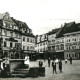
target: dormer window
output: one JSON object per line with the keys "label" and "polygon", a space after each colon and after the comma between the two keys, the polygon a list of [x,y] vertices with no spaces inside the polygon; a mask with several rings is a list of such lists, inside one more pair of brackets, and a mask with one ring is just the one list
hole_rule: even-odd
{"label": "dormer window", "polygon": [[29,29],[27,29],[27,33],[29,33]]}
{"label": "dormer window", "polygon": [[10,24],[10,28],[12,29],[12,24]]}

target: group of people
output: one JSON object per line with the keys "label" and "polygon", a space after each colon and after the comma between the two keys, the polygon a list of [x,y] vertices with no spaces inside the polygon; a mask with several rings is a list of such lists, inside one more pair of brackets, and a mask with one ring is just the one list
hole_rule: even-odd
{"label": "group of people", "polygon": [[[60,59],[53,59],[52,63],[53,73],[53,74],[56,73],[57,74],[56,67],[58,64],[58,66],[60,73],[64,72],[62,70],[62,60]],[[50,67],[51,63],[51,58],[49,56],[48,61],[48,67]],[[39,67],[42,67],[43,65],[43,63],[40,59],[39,63]],[[72,57],[70,57],[69,62],[70,60],[70,64],[72,64]],[[68,61],[66,57],[65,62],[66,65]]]}
{"label": "group of people", "polygon": [[[55,58],[52,62],[53,74],[56,73],[57,74],[56,68],[56,64],[59,64],[59,69],[61,74],[62,72],[62,62],[60,58],[60,60],[56,59]],[[48,67],[50,67],[50,56],[48,59]]]}

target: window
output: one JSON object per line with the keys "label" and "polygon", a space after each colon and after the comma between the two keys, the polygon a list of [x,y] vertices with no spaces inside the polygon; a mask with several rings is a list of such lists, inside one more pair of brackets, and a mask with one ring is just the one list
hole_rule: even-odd
{"label": "window", "polygon": [[29,42],[29,38],[27,38],[27,42]]}
{"label": "window", "polygon": [[30,39],[31,44],[32,43],[32,39]]}
{"label": "window", "polygon": [[29,46],[27,46],[27,50],[29,50]]}
{"label": "window", "polygon": [[7,30],[4,30],[5,35],[7,36]]}
{"label": "window", "polygon": [[40,43],[40,46],[42,46],[42,43]]}
{"label": "window", "polygon": [[12,29],[14,29],[14,25],[12,25]]}
{"label": "window", "polygon": [[47,42],[44,43],[47,44]]}
{"label": "window", "polygon": [[72,49],[76,49],[76,46],[72,46]]}
{"label": "window", "polygon": [[18,33],[15,33],[16,38],[18,38]]}
{"label": "window", "polygon": [[75,52],[75,56],[76,58],[76,54]]}
{"label": "window", "polygon": [[23,37],[23,41],[25,41],[25,37]]}
{"label": "window", "polygon": [[68,58],[68,53],[67,56]]}
{"label": "window", "polygon": [[25,50],[25,46],[23,46],[23,50]]}
{"label": "window", "polygon": [[32,42],[35,43],[34,39],[33,38]]}
{"label": "window", "polygon": [[5,41],[4,43],[4,47],[6,47],[7,43]]}
{"label": "window", "polygon": [[45,42],[42,44],[45,45]]}
{"label": "window", "polygon": [[73,59],[74,58],[74,54],[72,54]]}
{"label": "window", "polygon": [[52,46],[52,50],[55,50],[55,46]]}
{"label": "window", "polygon": [[69,41],[70,43],[70,38]]}
{"label": "window", "polygon": [[10,47],[12,47],[12,42],[10,42]]}
{"label": "window", "polygon": [[70,58],[70,53],[69,56]]}
{"label": "window", "polygon": [[12,24],[10,24],[10,29],[12,29]]}
{"label": "window", "polygon": [[9,32],[11,33],[11,36],[13,36],[13,32]]}

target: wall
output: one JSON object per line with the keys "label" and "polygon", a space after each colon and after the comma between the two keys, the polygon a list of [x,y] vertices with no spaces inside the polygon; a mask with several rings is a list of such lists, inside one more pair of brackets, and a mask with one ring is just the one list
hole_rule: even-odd
{"label": "wall", "polygon": [[[24,62],[24,59],[10,59],[10,70],[11,72],[21,64]],[[1,64],[2,60],[0,60],[0,67],[1,69]]]}

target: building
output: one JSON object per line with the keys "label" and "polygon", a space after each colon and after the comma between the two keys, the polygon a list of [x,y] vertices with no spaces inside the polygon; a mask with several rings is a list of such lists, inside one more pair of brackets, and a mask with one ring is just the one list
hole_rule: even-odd
{"label": "building", "polygon": [[[80,23],[77,23],[77,25],[74,21],[73,23],[69,23],[73,25],[71,26],[66,27],[66,32],[64,34],[64,38],[65,42],[64,45],[65,45],[64,58],[70,59],[71,56],[73,60],[74,59],[80,59]],[[66,25],[67,25],[67,24],[66,23]]]}
{"label": "building", "polygon": [[48,34],[46,32],[45,34],[39,35],[36,36],[36,43],[35,50],[38,51],[36,52],[40,54],[40,58],[44,58],[44,54],[47,54],[48,48]]}
{"label": "building", "polygon": [[20,58],[21,44],[21,35],[19,31],[19,27],[14,23],[10,16],[8,12],[7,12],[3,14],[0,14],[0,36],[2,40],[1,39],[1,43],[0,48],[1,46],[0,51],[1,57],[6,56],[8,56],[10,58]]}
{"label": "building", "polygon": [[32,32],[32,30],[28,27],[26,23],[15,19],[12,17],[11,18],[8,12],[7,12],[3,14],[0,14],[0,38],[1,42],[0,47],[0,51],[1,57],[6,56],[8,56],[10,58],[23,58],[26,54],[30,54],[35,53],[35,48],[34,50],[35,44],[35,37]]}
{"label": "building", "polygon": [[32,58],[35,53],[35,37],[33,33],[32,32],[32,31],[25,22],[20,21],[12,18],[15,23],[16,23],[20,30],[21,36],[21,54],[23,57],[27,55],[31,56],[30,57],[31,60]]}
{"label": "building", "polygon": [[73,28],[75,27],[75,22],[71,22],[69,23],[65,23],[60,32],[58,36],[57,34],[56,41],[56,51],[58,56],[60,56],[60,58],[64,59],[65,57],[65,53],[66,49],[65,42],[66,41],[65,38],[64,34],[68,33],[69,31],[72,32],[73,32]]}
{"label": "building", "polygon": [[[70,59],[71,56],[73,60],[74,59],[80,59],[80,23],[70,22],[69,23],[65,23],[63,27],[61,24],[61,28],[57,29],[54,29],[46,34],[36,36],[36,45],[35,50],[40,53],[42,54],[43,57],[45,56],[44,55],[46,55],[46,54],[45,54],[43,55],[43,53],[48,53],[47,54],[47,55],[47,56],[51,56],[52,57],[53,56],[54,58],[54,56],[58,58],[65,59],[65,58]],[[45,35],[47,35],[46,41],[45,39]]]}
{"label": "building", "polygon": [[60,28],[56,28],[58,29],[54,29],[48,33],[48,52],[52,58],[56,56],[56,55],[55,52],[56,54],[55,45],[57,33],[58,32]]}

